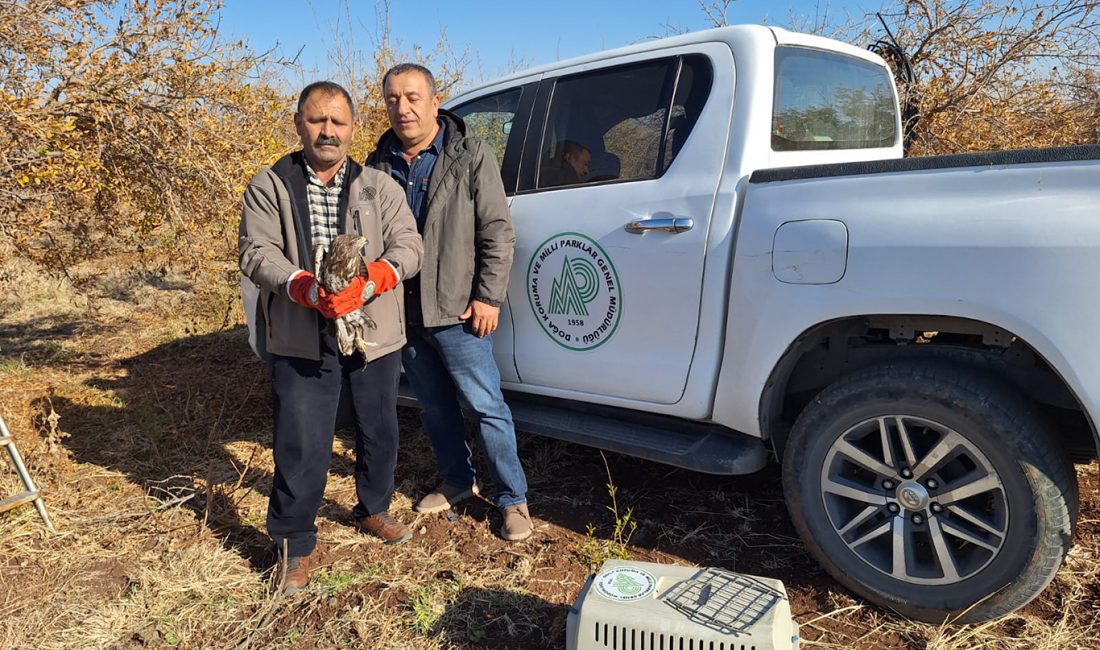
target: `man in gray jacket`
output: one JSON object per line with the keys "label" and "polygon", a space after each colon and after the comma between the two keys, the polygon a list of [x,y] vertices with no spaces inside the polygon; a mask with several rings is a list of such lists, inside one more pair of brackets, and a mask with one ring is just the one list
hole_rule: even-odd
{"label": "man in gray jacket", "polygon": [[383,78],[383,90],[391,129],[382,136],[366,163],[387,172],[404,187],[424,241],[425,264],[421,275],[405,285],[409,316],[408,343],[403,354],[404,369],[422,407],[421,419],[436,455],[442,482],[414,506],[421,513],[441,512],[478,492],[471,450],[467,443],[461,405],[467,406],[475,417],[496,491],[494,502],[504,515],[500,535],[511,542],[528,538],[533,530],[526,503],[527,482],[518,456],[511,413],[501,394],[499,372],[493,359],[491,334],[496,330],[512,263],[515,238],[499,169],[489,146],[467,134],[463,120],[440,109],[432,72],[417,64],[401,64],[389,70]]}
{"label": "man in gray jacket", "polygon": [[[355,479],[358,502],[353,511],[358,527],[390,544],[410,539],[411,531],[387,513],[393,492],[398,440],[396,402],[401,348],[405,342],[403,297],[400,283],[419,272],[424,247],[401,190],[383,173],[358,165],[346,155],[355,133],[353,103],[346,90],[331,81],[307,85],[300,95],[294,122],[303,147],[255,175],[245,192],[239,242],[241,270],[260,289],[260,322],[265,330],[258,342],[267,351],[273,391],[275,472],[266,525],[287,566],[283,592],[296,593],[309,583],[310,557],[316,543],[316,515],[324,493],[341,391],[347,391],[355,412]],[[361,271],[346,290],[331,295],[318,285],[313,264],[316,248],[327,249],[337,234],[359,232],[366,240]],[[366,354],[339,355],[332,320],[363,307],[366,318]]]}

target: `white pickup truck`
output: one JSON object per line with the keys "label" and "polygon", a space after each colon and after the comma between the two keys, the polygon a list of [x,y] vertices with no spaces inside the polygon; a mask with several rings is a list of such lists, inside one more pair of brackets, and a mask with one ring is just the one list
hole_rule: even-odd
{"label": "white pickup truck", "polygon": [[1030,601],[1052,580],[1071,543],[1077,512],[1077,487],[1072,462],[1095,458],[1100,369],[1092,328],[1100,323],[1100,301],[1090,299],[1100,275],[1100,146],[903,160],[895,86],[881,58],[840,42],[761,26],[737,26],[642,43],[512,75],[452,98],[445,106],[497,149],[517,234],[516,257],[494,352],[520,429],[710,473],[739,474],[761,470],[771,449],[781,460],[789,512],[807,547],[837,580],[872,601],[918,619],[975,621],[1002,615]]}
{"label": "white pickup truck", "polygon": [[517,428],[712,474],[746,474],[762,469],[771,450],[782,461],[784,489],[791,517],[809,550],[838,581],[875,603],[926,621],[977,621],[1003,615],[1029,602],[1052,580],[1070,546],[1077,517],[1077,485],[1072,464],[1097,457],[1100,361],[1091,331],[1100,321],[1100,302],[1089,298],[1100,275],[1100,146],[904,159],[894,80],[881,57],[836,41],[760,26],[737,26],[657,40],[516,74],[466,92],[445,105],[496,150],[518,236],[508,298],[493,344]]}

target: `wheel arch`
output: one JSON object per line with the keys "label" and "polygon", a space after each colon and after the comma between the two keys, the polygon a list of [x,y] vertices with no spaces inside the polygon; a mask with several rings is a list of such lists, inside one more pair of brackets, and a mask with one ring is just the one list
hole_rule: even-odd
{"label": "wheel arch", "polygon": [[940,359],[1001,375],[1018,390],[1043,408],[1075,461],[1085,462],[1100,455],[1100,436],[1092,419],[1071,386],[1054,365],[1026,340],[997,325],[967,318],[924,315],[861,315],[826,321],[807,328],[790,344],[772,369],[760,398],[759,418],[762,435],[771,440],[776,456],[781,457],[791,426],[803,406],[822,389],[843,376],[874,364],[919,359]]}

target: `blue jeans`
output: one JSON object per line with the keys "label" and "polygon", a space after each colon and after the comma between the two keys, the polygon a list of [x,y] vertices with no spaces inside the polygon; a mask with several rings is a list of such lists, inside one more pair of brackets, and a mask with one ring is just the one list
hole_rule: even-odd
{"label": "blue jeans", "polygon": [[472,333],[468,323],[430,329],[410,323],[406,330],[408,342],[401,355],[405,372],[422,408],[421,421],[435,452],[439,471],[445,483],[459,488],[475,484],[476,474],[472,462],[472,452],[467,442],[462,407],[466,407],[476,418],[479,437],[488,460],[490,475],[497,489],[493,502],[500,508],[526,503],[527,481],[518,456],[512,416],[501,392],[499,371],[493,358],[491,337],[480,338]]}

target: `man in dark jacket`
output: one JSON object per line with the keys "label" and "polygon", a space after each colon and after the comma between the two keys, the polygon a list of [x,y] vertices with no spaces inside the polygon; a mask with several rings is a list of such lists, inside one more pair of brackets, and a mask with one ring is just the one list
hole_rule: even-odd
{"label": "man in dark jacket", "polygon": [[564,140],[559,144],[557,154],[553,157],[548,159],[539,183],[539,187],[549,187],[575,184],[580,183],[587,178],[592,157],[591,151],[586,147],[573,140]]}
{"label": "man in dark jacket", "polygon": [[[390,544],[406,541],[413,533],[387,513],[393,492],[398,440],[396,401],[401,349],[405,341],[401,284],[420,270],[423,248],[414,220],[400,189],[382,173],[359,165],[346,156],[354,135],[354,108],[348,92],[333,82],[318,82],[303,89],[293,121],[304,149],[284,157],[254,177],[245,192],[239,243],[241,272],[259,287],[264,335],[260,342],[269,360],[273,392],[275,472],[267,518],[268,531],[287,565],[283,591],[293,594],[309,584],[310,556],[316,544],[316,516],[325,488],[341,391],[348,390],[355,413],[355,479],[358,502],[353,511],[358,527]],[[361,272],[346,290],[331,295],[317,284],[313,265],[317,248],[326,249],[338,234],[356,231],[366,239]],[[339,355],[332,320],[363,307],[368,324],[366,354]]]}
{"label": "man in dark jacket", "polygon": [[532,527],[526,503],[526,478],[517,453],[511,412],[502,397],[499,372],[493,359],[491,334],[496,330],[511,268],[515,238],[499,169],[489,146],[465,133],[465,125],[459,117],[441,110],[431,71],[416,64],[400,64],[387,72],[382,83],[391,129],[383,135],[366,163],[389,173],[404,188],[424,241],[425,262],[420,276],[405,286],[409,314],[408,341],[403,353],[404,369],[422,407],[421,420],[435,452],[442,482],[414,506],[421,513],[441,512],[478,491],[471,450],[467,443],[461,403],[474,413],[496,491],[493,502],[503,513],[501,536],[512,541],[529,538]]}

